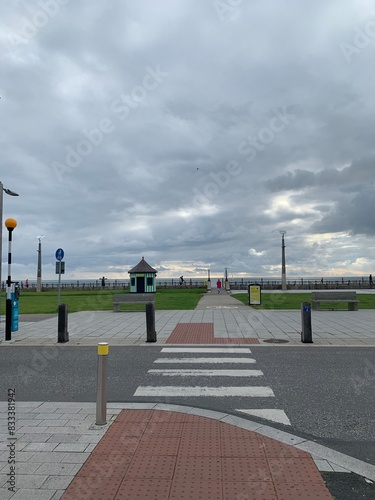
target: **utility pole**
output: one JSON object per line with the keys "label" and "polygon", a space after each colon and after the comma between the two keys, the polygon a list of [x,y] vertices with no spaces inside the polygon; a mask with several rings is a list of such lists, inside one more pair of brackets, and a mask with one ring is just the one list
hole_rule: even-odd
{"label": "utility pole", "polygon": [[43,235],[39,235],[41,236],[37,236],[37,237],[39,241],[38,248],[37,253],[38,251],[38,257],[37,276],[37,282],[36,289],[37,293],[42,291],[42,258],[41,243],[41,239],[45,236]]}
{"label": "utility pole", "polygon": [[286,278],[286,273],[285,254],[285,241],[284,237],[286,233],[286,231],[284,230],[280,230],[282,231],[279,231],[282,236],[282,282],[282,290],[286,290],[287,289]]}

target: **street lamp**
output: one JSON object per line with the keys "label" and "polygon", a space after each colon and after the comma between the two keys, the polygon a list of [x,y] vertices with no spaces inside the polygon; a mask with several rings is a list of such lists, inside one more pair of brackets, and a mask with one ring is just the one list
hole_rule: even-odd
{"label": "street lamp", "polygon": [[12,292],[11,269],[11,259],[12,233],[17,225],[17,221],[13,218],[8,218],[5,222],[5,226],[7,227],[9,236],[8,257],[8,273],[6,293],[6,323],[5,340],[7,341],[11,340],[12,313]]}
{"label": "street lamp", "polygon": [[37,281],[36,290],[37,292],[41,292],[42,290],[42,273],[41,254],[41,239],[44,238],[44,235],[39,235],[41,236],[37,236],[37,237],[39,241],[38,248],[37,253],[38,251],[38,258],[37,277]]}
{"label": "street lamp", "polygon": [[286,233],[286,231],[284,230],[280,230],[279,232],[282,236],[282,290],[286,290],[287,289],[286,280],[286,274],[285,255],[285,242],[284,237]]}
{"label": "street lamp", "polygon": [[1,302],[2,280],[1,270],[2,266],[2,241],[3,219],[3,191],[7,194],[11,196],[20,196],[16,193],[10,190],[11,189],[4,188],[2,183],[0,180],[0,304],[1,306]]}

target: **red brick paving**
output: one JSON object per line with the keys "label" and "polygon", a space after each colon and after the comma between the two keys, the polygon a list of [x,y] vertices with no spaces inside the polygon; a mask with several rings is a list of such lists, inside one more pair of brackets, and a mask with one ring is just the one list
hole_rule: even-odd
{"label": "red brick paving", "polygon": [[168,344],[259,344],[259,340],[255,338],[214,338],[214,325],[211,323],[179,323],[172,332],[166,342]]}
{"label": "red brick paving", "polygon": [[264,436],[212,419],[181,413],[158,410],[123,410],[118,416],[89,457],[63,495],[61,499],[100,500],[272,500],[328,499],[332,498],[317,468],[309,454]]}

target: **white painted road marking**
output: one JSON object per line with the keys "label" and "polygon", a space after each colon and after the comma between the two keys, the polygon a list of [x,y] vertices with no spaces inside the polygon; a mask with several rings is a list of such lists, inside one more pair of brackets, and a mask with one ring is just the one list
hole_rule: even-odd
{"label": "white painted road marking", "polygon": [[252,352],[249,348],[223,348],[199,347],[197,348],[162,348],[162,352],[186,353],[242,353],[244,354]]}
{"label": "white painted road marking", "polygon": [[222,357],[218,358],[214,357],[210,358],[189,358],[159,358],[154,361],[154,363],[193,363],[197,364],[202,363],[256,363],[255,359],[249,358],[235,358],[237,357],[230,358],[226,358]]}
{"label": "white painted road marking", "polygon": [[204,387],[198,386],[194,387],[168,386],[139,386],[133,396],[154,397],[209,397],[229,397],[233,396],[248,397],[274,397],[274,394],[271,388],[267,387]]}
{"label": "white painted road marking", "polygon": [[158,375],[169,376],[186,376],[184,377],[193,376],[218,376],[241,377],[255,377],[262,376],[263,372],[260,370],[210,370],[204,369],[200,370],[180,369],[152,369],[147,371],[149,373]]}
{"label": "white painted road marking", "polygon": [[286,425],[292,425],[289,419],[283,410],[275,409],[237,409],[236,411],[248,414],[249,415],[256,416],[261,418],[279,423]]}

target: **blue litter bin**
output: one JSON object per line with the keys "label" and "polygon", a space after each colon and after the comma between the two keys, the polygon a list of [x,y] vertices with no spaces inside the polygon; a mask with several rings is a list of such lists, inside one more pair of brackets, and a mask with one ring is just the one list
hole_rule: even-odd
{"label": "blue litter bin", "polygon": [[16,284],[12,284],[11,298],[12,304],[11,325],[11,332],[18,331],[19,315],[19,287],[18,283]]}

